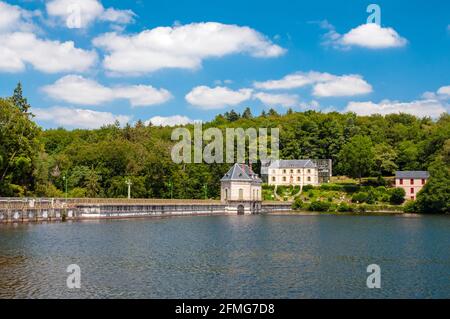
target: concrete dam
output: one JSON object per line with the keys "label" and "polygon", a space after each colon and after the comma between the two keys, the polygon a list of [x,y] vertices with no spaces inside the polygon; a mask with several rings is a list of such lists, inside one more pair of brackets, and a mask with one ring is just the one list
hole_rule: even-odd
{"label": "concrete dam", "polygon": [[39,222],[48,221],[113,219],[194,215],[210,215],[263,214],[277,211],[286,212],[291,210],[291,202],[265,202],[235,201],[195,200],[138,199],[72,199],[50,198],[0,198],[0,223]]}

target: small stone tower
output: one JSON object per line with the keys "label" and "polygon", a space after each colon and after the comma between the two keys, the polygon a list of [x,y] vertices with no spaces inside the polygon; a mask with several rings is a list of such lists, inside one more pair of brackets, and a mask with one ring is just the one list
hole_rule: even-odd
{"label": "small stone tower", "polygon": [[262,181],[259,177],[248,165],[235,163],[221,180],[221,202],[228,204],[227,209],[229,213],[234,213],[242,215],[245,214],[256,214],[261,212],[262,196],[262,186],[261,188]]}

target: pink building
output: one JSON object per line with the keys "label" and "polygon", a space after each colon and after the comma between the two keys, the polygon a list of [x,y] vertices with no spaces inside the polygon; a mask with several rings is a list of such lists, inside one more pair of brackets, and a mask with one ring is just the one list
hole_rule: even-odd
{"label": "pink building", "polygon": [[395,179],[395,187],[404,189],[406,194],[404,199],[411,200],[415,200],[418,193],[426,183],[429,178],[429,173],[426,171],[397,171]]}

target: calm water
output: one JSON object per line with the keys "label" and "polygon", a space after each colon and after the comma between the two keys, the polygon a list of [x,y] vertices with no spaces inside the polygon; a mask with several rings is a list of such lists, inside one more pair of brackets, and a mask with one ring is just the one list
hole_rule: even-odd
{"label": "calm water", "polygon": [[[62,298],[326,298],[450,298],[450,217],[428,216],[420,217],[386,216],[221,216],[217,217],[183,217],[177,218],[54,224],[0,225],[0,298]],[[366,266],[377,263],[381,268],[382,289],[366,289]],[[66,287],[66,267],[72,263],[81,266],[81,289],[73,291]]]}

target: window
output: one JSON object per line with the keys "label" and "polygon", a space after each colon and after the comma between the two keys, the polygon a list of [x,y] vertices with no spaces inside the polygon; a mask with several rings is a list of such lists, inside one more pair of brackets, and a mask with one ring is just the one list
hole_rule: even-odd
{"label": "window", "polygon": [[311,177],[309,177],[307,179],[309,183],[311,181]]}
{"label": "window", "polygon": [[301,181],[300,177],[297,177],[297,181],[301,182],[299,181]]}
{"label": "window", "polygon": [[414,200],[415,199],[414,196],[411,196],[411,200]]}
{"label": "window", "polygon": [[403,179],[400,179],[399,182],[400,185],[403,185]]}
{"label": "window", "polygon": [[423,186],[425,183],[425,179],[422,179],[421,182]]}
{"label": "window", "polygon": [[283,169],[283,173],[286,173],[286,169]]}
{"label": "window", "polygon": [[283,179],[284,183],[286,181],[286,177],[284,175]]}
{"label": "window", "polygon": [[292,169],[291,168],[290,173],[293,173],[295,171]]}
{"label": "window", "polygon": [[229,199],[228,198],[228,189],[225,189],[225,200]]}
{"label": "window", "polygon": [[276,178],[274,177],[272,177],[272,181],[275,182],[276,180]]}
{"label": "window", "polygon": [[311,171],[309,168],[307,171],[308,174],[312,172]]}
{"label": "window", "polygon": [[411,188],[410,191],[411,194],[414,194],[414,188]]}
{"label": "window", "polygon": [[297,173],[301,174],[299,173],[301,173],[300,169],[297,169]]}
{"label": "window", "polygon": [[410,185],[414,185],[414,179],[410,179]]}
{"label": "window", "polygon": [[243,200],[243,189],[239,189],[239,200]]}

